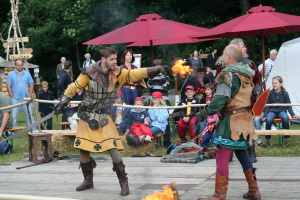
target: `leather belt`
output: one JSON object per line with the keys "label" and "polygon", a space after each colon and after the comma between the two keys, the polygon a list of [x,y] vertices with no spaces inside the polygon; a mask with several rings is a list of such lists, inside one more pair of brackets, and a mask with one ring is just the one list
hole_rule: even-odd
{"label": "leather belt", "polygon": [[241,108],[234,110],[226,110],[223,112],[224,116],[226,116],[239,113],[248,111],[251,109],[248,107],[243,107],[245,108]]}
{"label": "leather belt", "polygon": [[128,88],[134,90],[138,87],[132,86],[121,86],[124,88]]}

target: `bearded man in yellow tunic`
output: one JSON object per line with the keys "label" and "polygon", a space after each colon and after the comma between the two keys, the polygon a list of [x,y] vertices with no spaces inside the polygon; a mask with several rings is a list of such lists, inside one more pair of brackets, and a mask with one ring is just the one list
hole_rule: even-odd
{"label": "bearded man in yellow tunic", "polygon": [[93,64],[86,68],[81,68],[81,73],[75,82],[69,85],[59,103],[55,108],[54,111],[56,115],[60,114],[70,101],[73,96],[78,92],[86,88],[86,93],[78,111],[79,121],[74,147],[80,150],[80,154],[81,160],[80,164],[84,177],[84,182],[76,188],[76,191],[80,191],[93,188],[93,170],[96,166],[96,164],[92,157],[90,157],[90,152],[100,152],[109,151],[113,162],[113,171],[116,172],[121,188],[121,195],[124,196],[129,195],[128,179],[125,172],[125,166],[118,151],[124,149],[115,124],[109,114],[111,105],[113,104],[116,94],[116,85],[117,81],[121,85],[126,82],[134,82],[144,78],[152,78],[159,74],[166,67],[152,68],[154,67],[129,70],[123,68],[117,67],[117,51],[111,48],[106,48],[100,51],[101,55],[101,60],[94,64]]}

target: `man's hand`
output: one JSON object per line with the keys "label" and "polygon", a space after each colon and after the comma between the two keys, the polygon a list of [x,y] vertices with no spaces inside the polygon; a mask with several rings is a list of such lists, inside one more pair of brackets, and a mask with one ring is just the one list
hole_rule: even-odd
{"label": "man's hand", "polygon": [[195,114],[196,117],[199,122],[203,122],[209,115],[206,111],[206,107],[208,106],[205,106],[201,111]]}
{"label": "man's hand", "polygon": [[64,108],[66,107],[71,100],[71,98],[67,96],[63,95],[62,96],[59,103],[58,103],[54,109],[54,113],[55,115],[59,115],[59,114],[63,113]]}

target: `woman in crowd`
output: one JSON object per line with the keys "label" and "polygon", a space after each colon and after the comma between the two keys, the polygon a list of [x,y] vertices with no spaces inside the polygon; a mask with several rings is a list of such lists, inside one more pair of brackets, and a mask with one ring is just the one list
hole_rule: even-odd
{"label": "woman in crowd", "polygon": [[[273,107],[266,107],[264,113],[265,117],[261,120],[264,121],[266,120],[266,130],[271,130],[272,123],[275,118],[281,118],[282,120],[282,125],[283,129],[289,129],[289,117],[287,114],[287,110],[293,118],[297,118],[299,117],[295,115],[291,106],[283,106],[277,107],[279,106]],[[283,86],[283,81],[281,77],[282,76],[274,76],[272,80],[272,84],[273,88],[270,92],[268,97],[267,104],[290,103],[291,103],[288,92],[287,92]],[[284,138],[285,138],[282,146],[287,148],[289,140],[290,136],[285,134]],[[272,146],[271,141],[271,135],[266,135],[266,143],[268,147]]]}
{"label": "woman in crowd", "polygon": [[[138,92],[141,88],[140,84],[142,80],[140,80],[136,82],[128,82],[124,83],[120,89],[121,93],[122,91],[124,103],[128,105],[133,105],[134,103],[135,98],[138,97]],[[132,64],[133,62],[134,64],[135,59],[133,55],[133,51],[129,49],[123,52],[121,56],[121,61],[122,65],[120,67],[124,68],[128,70],[134,69],[138,67]]]}

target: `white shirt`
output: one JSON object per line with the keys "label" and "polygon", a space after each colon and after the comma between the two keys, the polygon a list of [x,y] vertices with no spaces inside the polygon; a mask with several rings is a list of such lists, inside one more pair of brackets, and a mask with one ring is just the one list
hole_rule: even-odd
{"label": "white shirt", "polygon": [[[267,76],[269,76],[270,71],[274,65],[275,61],[276,60],[272,60],[269,58],[266,60],[265,61],[266,70],[265,71]],[[259,72],[261,72],[263,68],[263,64],[260,64],[258,67]]]}

